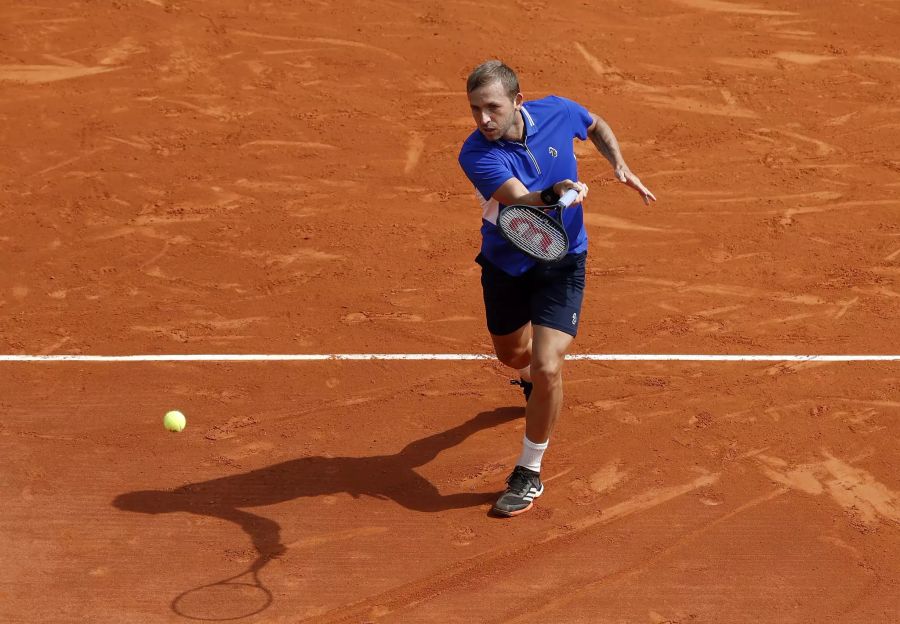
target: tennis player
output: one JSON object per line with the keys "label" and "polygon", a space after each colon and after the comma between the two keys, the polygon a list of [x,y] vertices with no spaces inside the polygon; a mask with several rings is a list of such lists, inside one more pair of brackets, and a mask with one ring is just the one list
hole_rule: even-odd
{"label": "tennis player", "polygon": [[[507,481],[507,489],[496,502],[492,511],[503,516],[514,516],[529,510],[544,490],[540,477],[541,462],[563,402],[562,369],[565,354],[577,333],[584,290],[587,240],[581,203],[589,192],[586,184],[579,182],[573,141],[590,139],[614,168],[616,179],[636,190],[647,204],[656,198],[627,167],[613,132],[604,120],[573,101],[553,95],[525,103],[515,71],[498,60],[490,60],[476,67],[467,79],[468,100],[477,129],[464,141],[458,162],[473,185],[482,208],[482,247],[475,261],[483,267],[481,277],[488,330],[498,359],[518,372],[526,400],[526,424],[522,452]],[[571,243],[568,256],[553,264],[538,263],[508,244],[495,225],[500,206],[513,204],[552,205],[570,188],[579,192],[571,208],[564,211],[564,225]]]}

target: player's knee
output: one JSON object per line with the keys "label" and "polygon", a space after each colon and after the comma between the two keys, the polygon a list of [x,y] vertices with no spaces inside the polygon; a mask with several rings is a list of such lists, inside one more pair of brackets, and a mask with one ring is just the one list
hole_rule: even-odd
{"label": "player's knee", "polygon": [[531,365],[531,371],[532,379],[536,385],[540,385],[546,387],[561,383],[562,367],[563,358],[550,358],[533,361]]}
{"label": "player's knee", "polygon": [[498,360],[505,365],[513,368],[520,369],[529,365],[530,355],[526,348],[516,348],[512,349],[498,349],[497,354]]}

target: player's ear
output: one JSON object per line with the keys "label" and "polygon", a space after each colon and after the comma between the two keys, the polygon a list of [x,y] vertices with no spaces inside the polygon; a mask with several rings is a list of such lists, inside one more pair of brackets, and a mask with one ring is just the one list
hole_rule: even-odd
{"label": "player's ear", "polygon": [[518,110],[522,105],[524,101],[524,97],[522,93],[520,92],[515,96],[514,101],[515,109]]}

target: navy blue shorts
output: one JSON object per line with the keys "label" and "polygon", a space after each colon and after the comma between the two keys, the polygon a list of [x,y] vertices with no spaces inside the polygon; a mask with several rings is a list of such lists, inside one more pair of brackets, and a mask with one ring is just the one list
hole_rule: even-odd
{"label": "navy blue shorts", "polygon": [[510,276],[479,254],[475,261],[483,268],[481,277],[488,330],[492,334],[501,336],[514,332],[529,322],[561,331],[575,337],[578,328],[585,284],[585,268],[587,252],[568,255],[558,262],[550,264],[539,264],[519,277]]}

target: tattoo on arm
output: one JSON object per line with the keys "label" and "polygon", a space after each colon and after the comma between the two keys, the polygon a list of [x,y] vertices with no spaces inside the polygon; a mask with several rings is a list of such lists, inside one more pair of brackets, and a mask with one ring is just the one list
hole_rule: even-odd
{"label": "tattoo on arm", "polygon": [[624,160],[622,156],[617,140],[611,129],[603,120],[598,117],[594,128],[590,135],[592,141],[600,152],[610,163],[614,167],[624,164]]}

